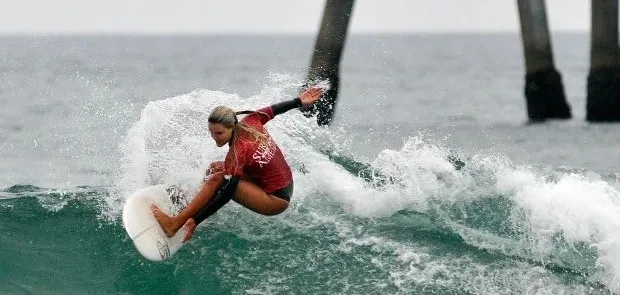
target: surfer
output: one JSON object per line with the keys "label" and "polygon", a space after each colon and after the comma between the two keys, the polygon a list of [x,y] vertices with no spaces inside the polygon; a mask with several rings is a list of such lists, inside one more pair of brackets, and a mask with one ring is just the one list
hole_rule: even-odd
{"label": "surfer", "polygon": [[[175,216],[168,216],[155,205],[151,207],[154,216],[168,236],[173,236],[180,228],[185,227],[187,231],[183,241],[189,240],[198,225],[218,210],[232,199],[252,211],[265,215],[277,215],[286,210],[293,192],[293,179],[291,170],[280,149],[263,125],[276,116],[294,108],[311,105],[323,95],[324,88],[312,87],[301,92],[299,97],[292,100],[282,102],[254,111],[245,111],[235,112],[227,106],[217,106],[208,117],[208,129],[218,148],[228,144],[229,149],[224,161],[213,162],[207,171],[204,184],[188,206]],[[236,115],[247,114],[240,122]]]}

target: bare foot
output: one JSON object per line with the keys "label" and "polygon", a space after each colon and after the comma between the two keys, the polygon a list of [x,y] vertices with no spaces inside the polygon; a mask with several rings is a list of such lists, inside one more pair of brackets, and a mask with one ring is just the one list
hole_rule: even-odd
{"label": "bare foot", "polygon": [[176,225],[175,219],[167,215],[160,210],[156,205],[152,204],[151,206],[151,210],[155,218],[158,222],[168,237],[170,237],[174,236],[179,229],[181,227]]}
{"label": "bare foot", "polygon": [[184,243],[191,239],[192,236],[197,226],[194,219],[193,218],[189,218],[183,227],[186,229],[186,233],[183,240]]}

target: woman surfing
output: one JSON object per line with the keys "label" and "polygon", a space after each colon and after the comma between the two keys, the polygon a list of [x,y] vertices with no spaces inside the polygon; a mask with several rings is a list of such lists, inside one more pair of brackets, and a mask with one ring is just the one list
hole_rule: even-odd
{"label": "woman surfing", "polygon": [[[293,192],[293,179],[291,170],[280,149],[264,127],[265,124],[276,116],[292,109],[311,105],[323,95],[324,88],[312,87],[301,92],[299,97],[292,100],[282,102],[254,111],[244,111],[236,112],[225,106],[218,106],[211,113],[208,119],[208,130],[218,148],[228,144],[229,149],[224,161],[212,162],[207,172],[206,181],[191,202],[176,216],[168,216],[155,205],[151,205],[152,212],[168,237],[174,236],[180,228],[185,227],[187,231],[183,241],[189,240],[198,225],[221,208],[232,199],[246,208],[263,215],[277,215],[286,210]],[[239,121],[237,116],[243,114],[248,115]]]}

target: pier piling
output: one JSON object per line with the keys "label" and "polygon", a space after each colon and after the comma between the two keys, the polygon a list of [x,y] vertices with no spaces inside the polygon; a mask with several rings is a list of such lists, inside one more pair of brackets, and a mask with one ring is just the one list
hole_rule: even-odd
{"label": "pier piling", "polygon": [[318,102],[302,110],[307,117],[317,115],[317,124],[322,125],[328,125],[332,121],[334,114],[338,96],[340,77],[340,62],[346,39],[350,17],[351,17],[354,0],[326,0],[325,7],[319,33],[316,39],[315,46],[307,76],[306,83],[310,83],[325,79],[329,80],[331,87]]}
{"label": "pier piling", "polygon": [[524,51],[526,72],[525,93],[529,122],[537,122],[549,119],[567,119],[571,118],[570,108],[566,100],[561,75],[555,68],[547,21],[545,0],[517,0],[521,26],[521,32]]}
{"label": "pier piling", "polygon": [[620,74],[618,40],[618,0],[592,0],[591,35],[590,68],[589,74],[587,80],[587,89],[586,120],[592,122],[620,122]]}

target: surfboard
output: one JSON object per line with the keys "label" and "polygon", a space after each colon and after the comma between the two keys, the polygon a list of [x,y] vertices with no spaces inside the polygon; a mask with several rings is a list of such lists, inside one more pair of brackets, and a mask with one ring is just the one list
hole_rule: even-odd
{"label": "surfboard", "polygon": [[155,204],[165,213],[169,215],[176,215],[183,208],[185,196],[183,190],[173,185],[162,185],[164,184],[146,187],[132,194],[126,201],[123,208],[122,218],[125,230],[133,242],[134,246],[143,257],[153,261],[163,261],[173,256],[184,244],[182,241],[185,234],[184,228],[182,228],[172,237],[168,237],[160,226],[151,211],[151,204]]}

